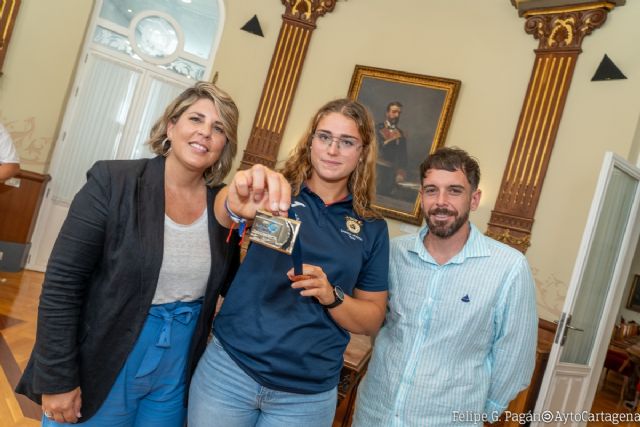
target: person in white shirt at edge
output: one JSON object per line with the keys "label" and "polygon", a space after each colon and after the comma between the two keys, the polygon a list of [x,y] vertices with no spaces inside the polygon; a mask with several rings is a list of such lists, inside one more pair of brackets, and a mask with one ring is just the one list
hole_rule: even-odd
{"label": "person in white shirt at edge", "polygon": [[432,426],[436,427],[481,425],[485,422],[494,422],[520,390],[528,387],[534,367],[537,332],[537,318],[534,282],[526,259],[519,251],[485,236],[468,220],[469,212],[477,209],[481,195],[478,185],[480,176],[478,163],[464,151],[456,148],[441,148],[419,166],[422,179],[420,194],[426,225],[416,234],[398,237],[392,241],[389,274],[389,303],[384,325],[377,336],[368,372],[359,388],[353,427]]}
{"label": "person in white shirt at edge", "polygon": [[1,183],[15,176],[20,171],[19,159],[14,145],[8,132],[4,126],[0,123],[0,183]]}

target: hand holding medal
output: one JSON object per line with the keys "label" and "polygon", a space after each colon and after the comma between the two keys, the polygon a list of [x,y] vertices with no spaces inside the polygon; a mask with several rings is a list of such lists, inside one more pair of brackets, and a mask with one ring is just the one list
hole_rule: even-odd
{"label": "hand holding medal", "polygon": [[291,201],[291,186],[282,175],[260,164],[255,164],[250,169],[238,171],[229,185],[227,194],[228,208],[237,215],[245,219],[254,219],[258,209],[266,210],[275,215],[286,216]]}
{"label": "hand holding medal", "polygon": [[[292,282],[291,288],[296,289],[300,289],[300,295],[308,297],[313,297],[322,305],[328,308],[335,308],[336,294],[333,287],[329,281],[326,275],[321,267],[307,264],[303,264],[303,269],[302,274],[298,274],[294,273],[294,269],[288,270],[287,275]],[[336,288],[341,292],[341,288]],[[344,296],[342,296],[341,303]]]}

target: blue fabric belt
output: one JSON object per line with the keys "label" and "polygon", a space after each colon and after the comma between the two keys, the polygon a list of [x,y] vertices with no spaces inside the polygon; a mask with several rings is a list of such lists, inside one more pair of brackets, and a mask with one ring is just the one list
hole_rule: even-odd
{"label": "blue fabric belt", "polygon": [[159,318],[164,321],[157,339],[155,345],[148,347],[136,376],[138,378],[152,373],[158,366],[165,350],[171,347],[171,336],[172,324],[174,320],[187,326],[200,311],[201,303],[199,300],[197,303],[181,303],[174,309],[167,308],[175,305],[177,303],[150,306],[149,316]]}

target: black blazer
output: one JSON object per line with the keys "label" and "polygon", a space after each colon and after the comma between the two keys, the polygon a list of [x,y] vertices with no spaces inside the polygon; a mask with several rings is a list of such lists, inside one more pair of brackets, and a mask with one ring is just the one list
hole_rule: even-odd
{"label": "black blazer", "polygon": [[[98,162],[87,172],[87,182],[75,197],[53,249],[46,272],[39,307],[36,341],[31,357],[16,390],[40,404],[42,395],[67,392],[80,385],[82,392],[82,421],[88,420],[102,404],[133,347],[146,319],[156,288],[163,255],[165,209],[164,190],[164,157],[150,159]],[[202,309],[191,345],[188,367],[189,379],[207,343],[218,295],[229,286],[239,264],[239,249],[237,237],[226,243],[228,230],[218,223],[213,213],[214,197],[222,186],[207,190],[208,218],[211,252],[211,267]]]}

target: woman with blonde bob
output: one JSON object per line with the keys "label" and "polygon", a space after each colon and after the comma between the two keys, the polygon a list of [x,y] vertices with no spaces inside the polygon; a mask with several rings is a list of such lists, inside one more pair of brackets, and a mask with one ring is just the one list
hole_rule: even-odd
{"label": "woman with blonde bob", "polygon": [[[237,147],[238,108],[227,94],[210,83],[198,82],[178,96],[154,125],[148,143],[157,157],[151,159],[99,161],[88,171],[86,183],[74,198],[49,260],[40,300],[35,348],[17,390],[41,405],[43,410],[42,426],[65,426],[78,422],[88,426],[140,426],[183,427],[186,414],[184,396],[190,376],[205,347],[217,297],[233,278],[239,262],[237,239],[227,244],[231,220],[223,202],[246,218],[252,218],[258,206],[277,204],[279,213],[280,194],[285,212],[290,198],[288,185],[282,176],[260,166],[238,173],[228,188],[223,188],[222,180],[230,170]],[[246,188],[246,182],[252,183],[253,192]]]}
{"label": "woman with blonde bob", "polygon": [[[190,426],[331,426],[336,408],[337,386],[350,333],[373,334],[380,328],[386,310],[389,241],[386,224],[372,207],[375,178],[376,147],[374,125],[370,114],[363,105],[346,98],[326,103],[313,117],[308,128],[281,171],[291,186],[293,195],[288,215],[301,222],[298,241],[293,257],[253,242],[227,293],[221,309],[214,322],[214,335],[198,365],[191,385],[188,417]],[[295,275],[293,265],[299,257],[302,262],[302,274]]]}

